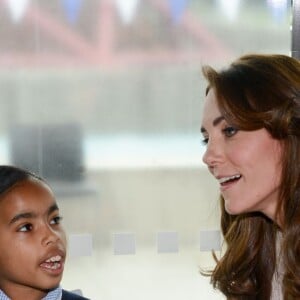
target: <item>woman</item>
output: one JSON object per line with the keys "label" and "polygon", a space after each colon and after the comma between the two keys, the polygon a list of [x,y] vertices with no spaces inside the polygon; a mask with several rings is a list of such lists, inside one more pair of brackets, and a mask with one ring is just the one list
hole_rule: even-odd
{"label": "woman", "polygon": [[203,67],[203,73],[208,83],[201,130],[207,147],[203,160],[211,173],[219,182],[221,197],[221,226],[226,247],[225,252],[220,259],[215,258],[217,263],[215,269],[208,273],[215,288],[219,289],[228,299],[300,299],[300,62],[290,57],[282,55],[245,55],[235,61],[226,69],[218,72],[208,66]]}

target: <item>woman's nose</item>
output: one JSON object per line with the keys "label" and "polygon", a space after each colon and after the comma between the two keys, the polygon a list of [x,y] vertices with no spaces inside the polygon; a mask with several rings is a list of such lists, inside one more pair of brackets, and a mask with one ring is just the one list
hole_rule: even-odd
{"label": "woman's nose", "polygon": [[222,155],[222,150],[220,146],[221,145],[218,145],[216,141],[213,141],[210,139],[206,147],[207,147],[202,158],[202,161],[210,168],[214,166],[219,162],[221,161]]}

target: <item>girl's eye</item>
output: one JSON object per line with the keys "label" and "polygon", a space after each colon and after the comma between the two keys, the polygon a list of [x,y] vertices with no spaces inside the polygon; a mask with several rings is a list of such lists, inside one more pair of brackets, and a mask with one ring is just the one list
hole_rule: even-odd
{"label": "girl's eye", "polygon": [[224,133],[226,137],[231,137],[237,133],[238,129],[232,126],[229,126],[225,128],[221,131]]}
{"label": "girl's eye", "polygon": [[28,224],[30,223],[26,224],[22,226],[17,230],[20,232],[27,232],[32,230],[33,228],[32,224]]}
{"label": "girl's eye", "polygon": [[53,218],[50,222],[51,225],[57,225],[61,223],[62,217],[61,216],[57,216]]}

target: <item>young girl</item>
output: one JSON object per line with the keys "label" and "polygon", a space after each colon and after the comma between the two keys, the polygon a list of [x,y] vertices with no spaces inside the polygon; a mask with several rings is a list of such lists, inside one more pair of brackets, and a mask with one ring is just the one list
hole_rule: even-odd
{"label": "young girl", "polygon": [[55,198],[51,190],[44,180],[27,171],[11,166],[0,166],[0,300],[22,300],[26,299],[35,300],[66,300],[87,299],[61,289],[59,285],[62,278],[66,253],[66,238],[65,233],[60,223],[61,219]]}
{"label": "young girl", "polygon": [[225,252],[219,260],[215,257],[217,263],[215,269],[209,273],[214,287],[220,289],[227,299],[300,299],[300,91],[300,62],[290,57],[282,55],[246,55],[236,60],[228,68],[218,72],[207,66],[203,67],[203,73],[208,82],[201,131],[207,148],[202,160],[219,183],[221,198],[221,227],[225,242]]}

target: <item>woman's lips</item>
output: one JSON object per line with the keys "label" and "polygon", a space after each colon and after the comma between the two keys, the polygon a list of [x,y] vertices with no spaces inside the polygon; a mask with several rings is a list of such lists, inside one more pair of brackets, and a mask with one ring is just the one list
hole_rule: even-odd
{"label": "woman's lips", "polygon": [[218,178],[218,182],[220,183],[220,189],[221,191],[225,191],[227,189],[232,186],[239,181],[242,176],[239,174],[236,174],[228,176],[223,176]]}

